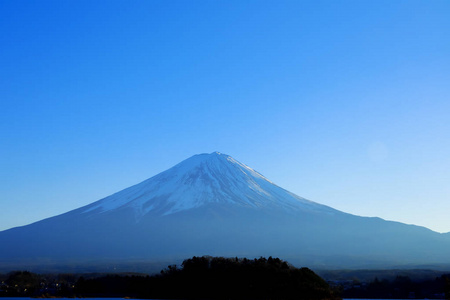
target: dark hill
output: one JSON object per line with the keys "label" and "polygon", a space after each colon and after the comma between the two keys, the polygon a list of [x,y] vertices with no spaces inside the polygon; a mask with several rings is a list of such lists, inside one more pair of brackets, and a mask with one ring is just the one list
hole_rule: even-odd
{"label": "dark hill", "polygon": [[171,265],[158,276],[144,278],[112,276],[79,281],[77,285],[77,295],[88,296],[119,296],[132,295],[141,298],[164,299],[332,299],[337,298],[325,281],[308,268],[294,268],[286,262],[276,258],[261,258],[252,260],[246,259],[215,257],[209,257],[203,256],[184,260],[181,269]]}

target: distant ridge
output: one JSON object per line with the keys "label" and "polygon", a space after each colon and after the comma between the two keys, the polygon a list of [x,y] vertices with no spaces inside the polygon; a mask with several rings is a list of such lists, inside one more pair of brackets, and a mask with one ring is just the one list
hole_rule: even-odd
{"label": "distant ridge", "polygon": [[123,264],[134,262],[148,263],[177,261],[186,257],[206,255],[236,257],[277,256],[296,264],[328,268],[363,268],[426,264],[450,264],[450,235],[437,233],[422,227],[351,215],[300,197],[278,186],[253,169],[225,154],[215,152],[210,154],[194,155],[171,168],[142,182],[81,208],[25,226],[11,229],[0,232],[0,265],[28,264],[30,268],[37,264],[41,266],[70,265],[75,266],[103,262],[119,262]]}

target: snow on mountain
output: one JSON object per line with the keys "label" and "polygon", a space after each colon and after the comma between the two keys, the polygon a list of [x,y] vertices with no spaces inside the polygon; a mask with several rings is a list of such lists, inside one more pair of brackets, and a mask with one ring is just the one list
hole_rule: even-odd
{"label": "snow on mountain", "polygon": [[100,213],[119,209],[132,208],[138,218],[150,212],[160,215],[167,215],[213,203],[227,204],[258,209],[267,208],[277,208],[292,212],[308,210],[314,210],[329,213],[338,213],[338,211],[326,206],[307,200],[287,191],[273,183],[258,172],[229,156],[218,152],[203,154],[196,155],[157,175],[138,184],[121,191],[85,207],[84,213],[90,213],[95,212]]}

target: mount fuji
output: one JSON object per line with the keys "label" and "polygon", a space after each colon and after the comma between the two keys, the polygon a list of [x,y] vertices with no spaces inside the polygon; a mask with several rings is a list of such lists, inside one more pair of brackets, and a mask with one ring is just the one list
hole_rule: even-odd
{"label": "mount fuji", "polygon": [[423,227],[348,214],[302,198],[278,186],[256,171],[225,154],[215,153],[196,155],[149,179],[86,206],[26,226],[14,228],[0,232],[0,264],[8,268],[65,265],[88,265],[94,263],[176,262],[188,257],[202,255],[251,257],[276,256],[296,264],[328,268],[351,267],[356,268],[442,264],[450,264],[450,239],[448,235],[435,232]]}

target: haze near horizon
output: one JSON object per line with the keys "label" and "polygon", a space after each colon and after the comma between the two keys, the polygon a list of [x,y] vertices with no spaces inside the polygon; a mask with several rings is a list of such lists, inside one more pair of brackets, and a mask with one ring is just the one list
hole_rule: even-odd
{"label": "haze near horizon", "polygon": [[32,2],[2,1],[0,5],[0,79],[0,191],[0,230],[27,224],[86,205],[148,178],[195,154],[219,151],[230,155],[253,168],[280,186],[304,198],[356,215],[371,216],[424,226],[439,232],[449,232],[450,187],[447,183],[450,169],[449,115],[450,19],[450,4],[445,1],[378,1],[374,3],[355,1],[261,1],[193,2],[174,1],[132,2],[46,1]]}

